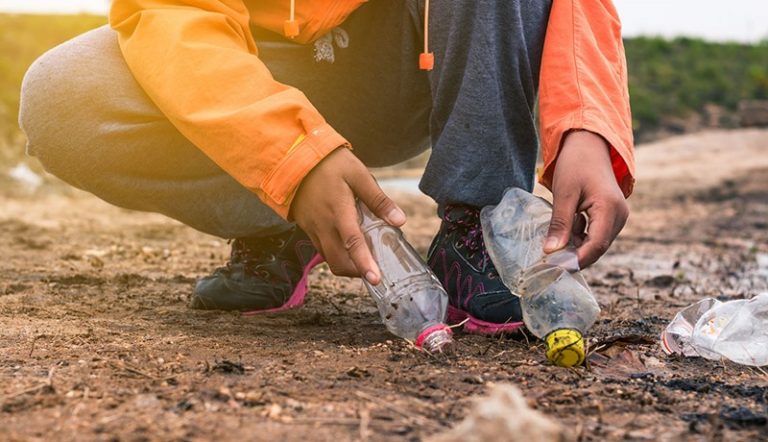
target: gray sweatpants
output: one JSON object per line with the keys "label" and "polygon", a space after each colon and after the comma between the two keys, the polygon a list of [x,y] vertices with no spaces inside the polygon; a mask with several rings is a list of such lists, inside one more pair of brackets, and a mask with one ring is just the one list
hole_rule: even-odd
{"label": "gray sweatpants", "polygon": [[[436,56],[435,70],[428,74],[418,69],[417,62],[422,37],[420,8],[415,1],[373,0],[354,12],[341,27],[349,34],[349,48],[336,50],[334,64],[313,61],[313,45],[298,45],[266,31],[254,29],[261,57],[277,80],[301,89],[332,125],[353,144],[355,154],[368,166],[392,165],[414,156],[432,146],[433,151],[419,187],[440,204],[459,203],[480,206],[497,203],[506,187],[532,188],[537,148],[533,113],[543,43],[551,1],[495,0],[452,1],[431,0],[430,45]],[[31,66],[23,82],[20,123],[28,138],[28,154],[38,157],[47,170],[65,181],[120,207],[162,213],[204,232],[226,238],[267,235],[285,228],[287,224],[250,192],[238,184],[178,132],[150,100],[132,76],[120,53],[115,32],[104,26],[52,49]]]}

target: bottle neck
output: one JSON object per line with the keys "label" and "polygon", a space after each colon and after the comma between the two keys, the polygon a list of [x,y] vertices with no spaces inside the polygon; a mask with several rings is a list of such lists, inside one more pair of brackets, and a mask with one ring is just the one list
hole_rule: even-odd
{"label": "bottle neck", "polygon": [[441,323],[429,326],[424,329],[416,340],[415,344],[418,348],[422,348],[430,353],[441,353],[447,349],[453,342],[451,329],[445,324]]}

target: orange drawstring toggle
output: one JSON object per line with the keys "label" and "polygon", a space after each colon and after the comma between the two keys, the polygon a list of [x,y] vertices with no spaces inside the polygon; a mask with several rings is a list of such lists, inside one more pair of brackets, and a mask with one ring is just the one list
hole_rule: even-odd
{"label": "orange drawstring toggle", "polygon": [[284,35],[288,38],[294,38],[299,35],[300,31],[299,25],[295,18],[295,0],[290,0],[290,12],[289,19],[284,22]]}
{"label": "orange drawstring toggle", "polygon": [[284,23],[284,35],[289,38],[294,38],[298,36],[300,32],[299,23],[295,20],[286,20]]}
{"label": "orange drawstring toggle", "polygon": [[434,53],[428,53],[424,52],[419,55],[419,68],[422,70],[431,71],[434,66]]}

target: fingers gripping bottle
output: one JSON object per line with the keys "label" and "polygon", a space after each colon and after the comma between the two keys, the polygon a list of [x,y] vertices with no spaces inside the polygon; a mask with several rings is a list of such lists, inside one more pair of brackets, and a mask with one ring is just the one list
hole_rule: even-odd
{"label": "fingers gripping bottle", "polygon": [[377,305],[383,322],[390,332],[402,338],[413,341],[417,347],[422,348],[432,353],[440,352],[453,342],[450,328],[445,324],[448,300],[446,293],[439,281],[417,253],[405,239],[400,229],[392,226],[373,215],[363,203],[358,203],[362,232],[375,260],[381,270],[381,279],[379,284],[374,286],[364,279],[364,283]]}
{"label": "fingers gripping bottle", "polygon": [[594,323],[599,315],[600,309],[579,269],[575,248],[571,245],[560,251],[547,255],[542,251],[553,209],[548,202],[521,189],[512,188],[506,191],[502,200],[497,206],[488,206],[481,211],[481,221],[486,247],[503,281],[513,294],[520,296],[521,309],[526,327],[536,336],[546,341],[548,361],[560,366],[575,366],[584,363],[586,352],[583,335]]}

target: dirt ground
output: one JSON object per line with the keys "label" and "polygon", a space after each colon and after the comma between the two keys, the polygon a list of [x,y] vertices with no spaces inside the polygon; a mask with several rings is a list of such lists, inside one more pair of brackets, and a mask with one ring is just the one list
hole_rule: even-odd
{"label": "dirt ground", "polygon": [[[665,356],[658,343],[659,333],[676,311],[705,296],[738,299],[768,289],[768,130],[699,133],[644,146],[638,151],[639,183],[631,202],[633,211],[630,223],[607,256],[586,273],[603,309],[592,335],[588,368],[564,369],[547,364],[541,343],[524,337],[500,339],[458,334],[455,355],[430,357],[388,334],[359,281],[337,278],[321,267],[312,274],[309,302],[300,310],[270,317],[243,317],[233,313],[193,311],[186,306],[194,281],[226,260],[227,242],[194,231],[162,216],[120,210],[89,196],[52,183],[30,195],[7,180],[0,183],[0,388],[0,440],[419,440],[452,427],[466,415],[472,400],[494,382],[519,385],[531,405],[565,425],[567,440],[768,440],[768,373],[736,364]],[[438,224],[433,205],[421,196],[397,195],[410,215],[405,234],[424,252]]]}

